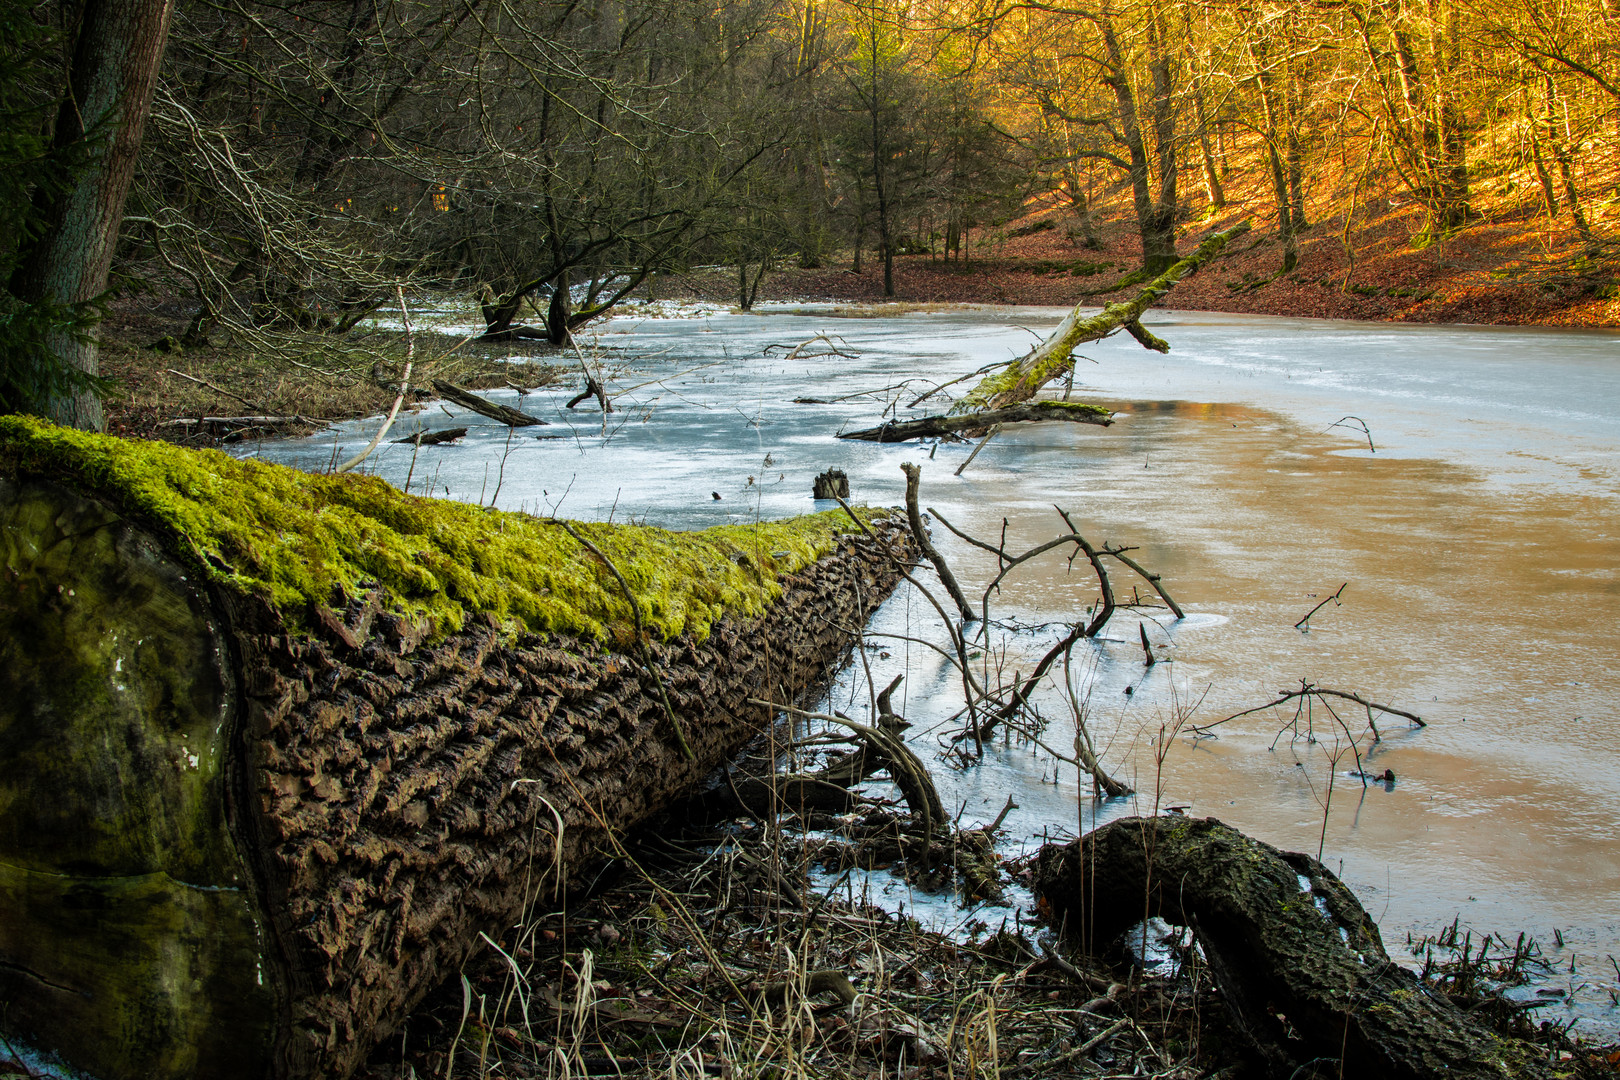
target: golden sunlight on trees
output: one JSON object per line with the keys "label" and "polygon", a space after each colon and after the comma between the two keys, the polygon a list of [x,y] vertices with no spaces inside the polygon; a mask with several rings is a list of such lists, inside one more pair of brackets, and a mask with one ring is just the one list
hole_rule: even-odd
{"label": "golden sunlight on trees", "polygon": [[[1248,0],[1013,3],[1002,0],[614,0],[377,4],[338,0],[210,5],[178,0],[164,53],[165,6],[116,5],[131,55],[157,74],[152,88],[99,44],[68,56],[72,41],[90,42],[101,6],[18,5],[5,46],[7,154],[15,213],[5,251],[11,284],[6,339],[49,341],[68,364],[49,408],[95,422],[91,327],[104,265],[187,303],[190,315],[173,348],[239,341],[265,354],[323,355],[404,285],[480,296],[487,335],[563,341],[656,276],[716,263],[734,270],[738,303],[748,308],[775,266],[881,268],[884,294],[895,294],[897,257],[969,261],[1031,212],[1063,224],[1075,246],[1099,247],[1107,221],[1128,220],[1144,276],[1162,269],[1214,215],[1253,217],[1276,273],[1243,286],[1257,290],[1299,267],[1303,238],[1335,233],[1354,275],[1359,254],[1396,211],[1422,218],[1407,233],[1418,246],[1447,242],[1488,219],[1544,234],[1547,257],[1503,270],[1607,285],[1620,209],[1620,17],[1612,0]],[[4,408],[29,408],[29,393],[6,390]],[[121,216],[114,195],[127,182],[133,195]],[[98,58],[109,79],[85,83]]]}

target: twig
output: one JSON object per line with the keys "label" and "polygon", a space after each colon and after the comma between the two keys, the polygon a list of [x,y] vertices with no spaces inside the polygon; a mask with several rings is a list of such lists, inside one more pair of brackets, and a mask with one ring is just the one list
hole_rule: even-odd
{"label": "twig", "polygon": [[1331,696],[1356,702],[1364,707],[1408,719],[1416,727],[1427,727],[1426,722],[1414,713],[1378,704],[1353,693],[1322,688],[1307,684],[1301,690],[1282,692],[1276,700],[1232,715],[1207,725],[1192,727],[1194,731],[1201,732],[1232,720],[1264,710],[1294,699],[1310,696]]}
{"label": "twig", "polygon": [[215,392],[234,399],[255,410],[265,413],[270,412],[266,407],[235,393],[204,380],[173,369],[166,369],[166,373],[171,374],[203,386]]}
{"label": "twig", "polygon": [[1161,575],[1150,573],[1124,553],[1130,548],[1113,547],[1105,544],[1102,552],[1112,557],[1134,571],[1151,585],[1155,591],[1175,615],[1178,620],[1186,617],[1183,611],[1163,586]]}
{"label": "twig", "polygon": [[960,476],[967,466],[975,459],[978,454],[990,440],[1001,431],[1002,425],[998,423],[991,426],[969,455],[955,471],[954,475]]}
{"label": "twig", "polygon": [[1370,452],[1376,453],[1369,427],[1362,418],[1352,415],[1347,415],[1329,426],[1326,430],[1330,430],[1335,427],[1345,427],[1354,429],[1356,426],[1345,422],[1354,420],[1359,426],[1359,430],[1367,437]]}
{"label": "twig", "polygon": [[1294,624],[1295,629],[1307,630],[1310,618],[1331,601],[1337,606],[1341,605],[1340,596],[1349,583],[1345,582],[1331,595],[1312,608],[1303,618]]}
{"label": "twig", "polygon": [[407,392],[414,359],[415,339],[401,286],[395,285],[407,339],[407,359],[401,379],[399,391],[386,419],[372,440],[359,454],[340,465],[335,471],[341,473],[349,471],[365,460],[387,434],[397,416]]}
{"label": "twig", "polygon": [[[1050,1071],[1055,1073],[1065,1066],[1086,1056],[1099,1045],[1116,1034],[1131,1022],[1129,1018],[1121,1018],[1078,1047],[1055,1057],[1022,1062],[1000,1072],[1001,1077],[1012,1077],[1024,1075],[1037,1071]],[[1105,995],[1104,1002],[1113,1000]]]}

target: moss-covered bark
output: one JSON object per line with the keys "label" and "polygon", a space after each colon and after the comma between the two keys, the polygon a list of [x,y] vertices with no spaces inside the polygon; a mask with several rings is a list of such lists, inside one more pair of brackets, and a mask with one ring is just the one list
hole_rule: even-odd
{"label": "moss-covered bark", "polygon": [[1498,1038],[1389,959],[1376,926],[1347,888],[1313,857],[1280,851],[1215,820],[1173,816],[1118,820],[1073,843],[1043,848],[1035,870],[1035,886],[1057,923],[1086,949],[1104,948],[1136,922],[1153,915],[1193,929],[1235,1022],[1271,1076],[1328,1075],[1423,1080],[1439,1076],[1462,1078],[1545,1077],[1552,1072],[1527,1049]]}
{"label": "moss-covered bark", "polygon": [[1082,317],[1083,306],[1076,306],[1052,334],[1028,354],[986,377],[954,405],[951,412],[958,414],[1005,408],[1030,399],[1045,385],[1065,375],[1073,366],[1073,349],[1124,329],[1146,348],[1168,353],[1169,345],[1146,330],[1139,321],[1147,309],[1171,290],[1174,285],[1220,253],[1231,240],[1251,227],[1245,222],[1205,239],[1196,250],[1167,268],[1128,301],[1109,305],[1096,315]]}
{"label": "moss-covered bark", "polygon": [[152,444],[131,444],[7,418],[0,426],[0,896],[0,1031],[100,1077],[345,1076],[416,1001],[476,948],[600,860],[611,831],[635,825],[728,757],[767,719],[746,697],[793,698],[817,683],[850,643],[842,630],[893,586],[905,529],[875,525],[878,543],[846,536],[831,516],[695,535],[574,525],[620,569],[653,633],[632,649],[633,621],[621,587],[604,563],[553,523],[405,497],[374,480],[320,477]]}

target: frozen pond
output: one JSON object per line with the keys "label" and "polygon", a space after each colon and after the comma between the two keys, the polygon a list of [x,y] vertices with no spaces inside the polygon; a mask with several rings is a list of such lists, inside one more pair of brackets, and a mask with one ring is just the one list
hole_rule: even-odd
{"label": "frozen pond", "polygon": [[[1037,841],[1115,816],[1173,806],[1221,819],[1282,848],[1316,852],[1354,888],[1393,948],[1460,918],[1478,931],[1529,932],[1541,939],[1588,1026],[1613,1026],[1611,954],[1620,958],[1620,683],[1611,634],[1620,617],[1620,333],[1505,328],[1397,326],[1156,311],[1146,322],[1174,348],[1162,357],[1124,337],[1086,346],[1073,393],[1120,413],[1112,428],[1057,424],[1001,433],[955,478],[972,444],[884,445],[834,440],[836,430],[875,425],[892,401],[903,406],[930,386],[1022,352],[1063,315],[1056,309],[952,309],[873,319],[838,318],[812,308],[607,321],[584,353],[610,375],[619,412],[563,411],[583,378],[529,395],[491,393],[553,424],[514,432],[453,406],[402,416],[394,433],[467,425],[469,438],[448,448],[389,446],[366,466],[410,490],[488,503],[498,486],[500,507],[689,528],[811,511],[811,478],[831,465],[849,473],[855,502],[898,504],[905,460],[923,465],[923,500],[967,532],[1021,548],[1066,532],[1052,507],[1063,506],[1090,540],[1132,544],[1190,614],[1181,624],[1152,613],[1149,636],[1173,661],[1144,672],[1135,615],[1118,615],[1101,642],[1074,651],[1076,672],[1104,762],[1140,794],[1095,806],[1071,769],[1024,742],[999,742],[978,767],[955,771],[939,759],[960,694],[934,654],[896,638],[873,637],[867,656],[879,687],[901,670],[910,675],[895,701],[963,824],[991,820],[1013,794],[1012,832]],[[1159,739],[1161,728],[1210,722],[1265,702],[1304,679],[1418,713],[1431,725],[1419,732],[1388,716],[1373,763],[1399,781],[1363,789],[1325,743],[1272,743],[1287,714],[1257,714],[1219,728],[1220,739]],[[991,604],[994,617],[1026,624],[1077,618],[1096,596],[1090,571],[1054,557],[1016,575]],[[370,420],[300,441],[241,449],[318,470],[363,445],[377,425]],[[924,600],[904,588],[873,619],[874,634],[932,635],[935,617]],[[1051,633],[991,643],[1003,670],[1029,672]],[[990,564],[938,526],[934,536],[972,592]],[[1038,697],[1050,744],[1067,752],[1074,734],[1067,704],[1054,691]],[[865,708],[866,676],[857,666],[834,691],[838,707]],[[848,354],[783,360],[788,349],[821,332]],[[1293,623],[1345,582],[1342,605],[1323,608],[1303,634]],[[794,397],[863,395],[828,405],[794,405]],[[1329,772],[1335,785],[1322,834]]]}

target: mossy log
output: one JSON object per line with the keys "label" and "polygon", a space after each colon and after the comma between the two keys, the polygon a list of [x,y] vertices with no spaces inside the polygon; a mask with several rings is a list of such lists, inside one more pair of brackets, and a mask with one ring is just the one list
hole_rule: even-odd
{"label": "mossy log", "polygon": [[213,453],[86,435],[15,417],[0,424],[0,1003],[0,1032],[14,1053],[110,1080],[180,1077],[345,1077],[435,984],[452,977],[488,934],[493,940],[601,861],[612,838],[697,784],[770,719],[748,697],[794,700],[819,683],[851,643],[845,630],[892,587],[907,544],[905,525],[872,517],[873,539],[848,535],[835,514],[692,534],[558,522],[405,496],[374,477],[309,475]]}
{"label": "mossy log", "polygon": [[1125,330],[1147,349],[1168,353],[1170,345],[1146,330],[1139,321],[1147,308],[1160,299],[1184,277],[1192,273],[1219,254],[1232,239],[1250,230],[1247,221],[1206,238],[1193,252],[1172,265],[1128,301],[1105,306],[1100,313],[1083,317],[1083,306],[1076,306],[1053,333],[1027,354],[986,377],[952,407],[952,414],[966,414],[1001,409],[1031,399],[1042,387],[1072,371],[1074,348]]}
{"label": "mossy log", "polygon": [[1531,1051],[1484,1028],[1387,957],[1377,928],[1350,890],[1312,856],[1280,851],[1217,821],[1172,816],[1117,820],[1070,844],[1046,846],[1035,865],[1035,887],[1054,921],[1086,949],[1096,952],[1148,915],[1191,928],[1234,1020],[1271,1076],[1336,1076],[1423,1080],[1439,1076],[1461,1078],[1544,1077],[1552,1073]]}

